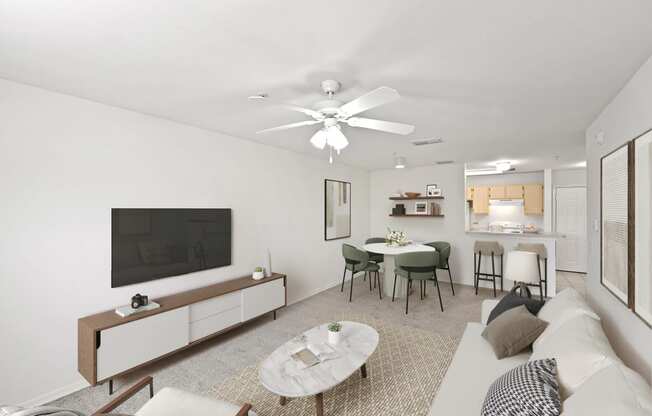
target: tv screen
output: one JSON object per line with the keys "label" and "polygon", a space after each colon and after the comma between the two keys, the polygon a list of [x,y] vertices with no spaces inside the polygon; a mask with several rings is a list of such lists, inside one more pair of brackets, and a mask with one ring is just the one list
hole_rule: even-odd
{"label": "tv screen", "polygon": [[113,208],[112,213],[112,256],[111,287],[117,287],[224,266],[231,265],[231,209],[133,209]]}

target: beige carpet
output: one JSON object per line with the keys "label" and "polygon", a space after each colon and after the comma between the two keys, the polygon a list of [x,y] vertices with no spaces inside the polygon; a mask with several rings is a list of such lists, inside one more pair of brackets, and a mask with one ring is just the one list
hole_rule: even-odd
{"label": "beige carpet", "polygon": [[[338,386],[324,395],[324,411],[327,416],[408,415],[426,415],[450,362],[460,339],[405,326],[393,326],[382,321],[363,316],[353,316],[349,315],[335,318],[362,322],[372,326],[379,332],[380,338],[378,347],[367,363],[368,377],[363,379],[358,371]],[[247,367],[235,376],[212,388],[212,393],[218,398],[240,404],[246,402],[251,403],[255,412],[260,416],[301,415],[315,415],[315,397],[290,399],[285,406],[279,405],[279,397],[267,391],[258,381],[258,369],[256,365]]]}

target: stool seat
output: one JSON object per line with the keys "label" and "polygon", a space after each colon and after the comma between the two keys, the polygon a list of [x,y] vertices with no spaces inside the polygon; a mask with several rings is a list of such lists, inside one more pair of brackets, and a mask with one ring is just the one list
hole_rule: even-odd
{"label": "stool seat", "polygon": [[[489,281],[493,283],[494,298],[497,296],[496,285],[496,278],[500,278],[500,285],[501,293],[503,290],[503,262],[504,248],[498,241],[475,241],[473,249],[474,251],[474,283],[476,295],[478,294],[479,284],[480,281]],[[483,257],[489,256],[491,263],[491,273],[482,272],[481,266]],[[497,272],[495,263],[496,257],[499,257],[500,265],[500,271]]]}
{"label": "stool seat", "polygon": [[501,244],[496,241],[475,241],[474,246],[474,253],[479,253],[481,252],[485,254],[504,255],[504,250]]}

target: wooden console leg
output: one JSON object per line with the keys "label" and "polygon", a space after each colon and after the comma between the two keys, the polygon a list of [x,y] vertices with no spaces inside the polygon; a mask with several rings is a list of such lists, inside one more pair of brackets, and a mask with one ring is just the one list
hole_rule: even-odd
{"label": "wooden console leg", "polygon": [[360,369],[362,378],[367,378],[367,374],[366,363],[360,367]]}
{"label": "wooden console leg", "polygon": [[114,391],[113,380],[114,379],[109,379],[109,395],[112,395]]}
{"label": "wooden console leg", "polygon": [[276,320],[277,316],[276,315],[276,310],[274,310],[273,313],[273,320]]}
{"label": "wooden console leg", "polygon": [[323,406],[323,393],[319,393],[315,396],[316,402],[316,415],[318,416],[322,416],[324,415]]}
{"label": "wooden console leg", "polygon": [[287,402],[287,400],[285,396],[280,396],[279,398],[279,402],[281,406],[284,406]]}

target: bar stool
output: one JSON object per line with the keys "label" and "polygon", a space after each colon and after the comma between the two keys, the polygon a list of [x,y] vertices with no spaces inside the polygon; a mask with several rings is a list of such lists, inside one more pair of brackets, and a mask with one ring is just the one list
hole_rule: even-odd
{"label": "bar stool", "polygon": [[529,286],[538,286],[540,291],[541,300],[543,300],[543,291],[541,281],[541,269],[539,263],[539,258],[538,254],[530,251],[521,251],[516,250],[508,252],[505,273],[506,278],[513,281],[515,285],[520,283]]}
{"label": "bar stool", "polygon": [[[547,250],[544,244],[536,243],[518,243],[514,250],[531,252],[537,254],[539,262],[538,261],[540,280],[538,286],[542,287],[543,296],[548,297],[547,274]],[[543,261],[544,269],[543,275],[541,275],[541,269],[540,262]],[[534,284],[533,287],[538,285]]]}
{"label": "bar stool", "polygon": [[[503,258],[504,250],[501,244],[495,241],[475,241],[474,246],[474,277],[475,293],[477,296],[480,280],[493,282],[494,297],[497,297],[496,288],[496,278],[500,277],[500,290],[503,291]],[[482,255],[490,255],[491,257],[492,273],[485,273],[481,271]],[[495,257],[500,256],[500,273],[496,273]]]}

